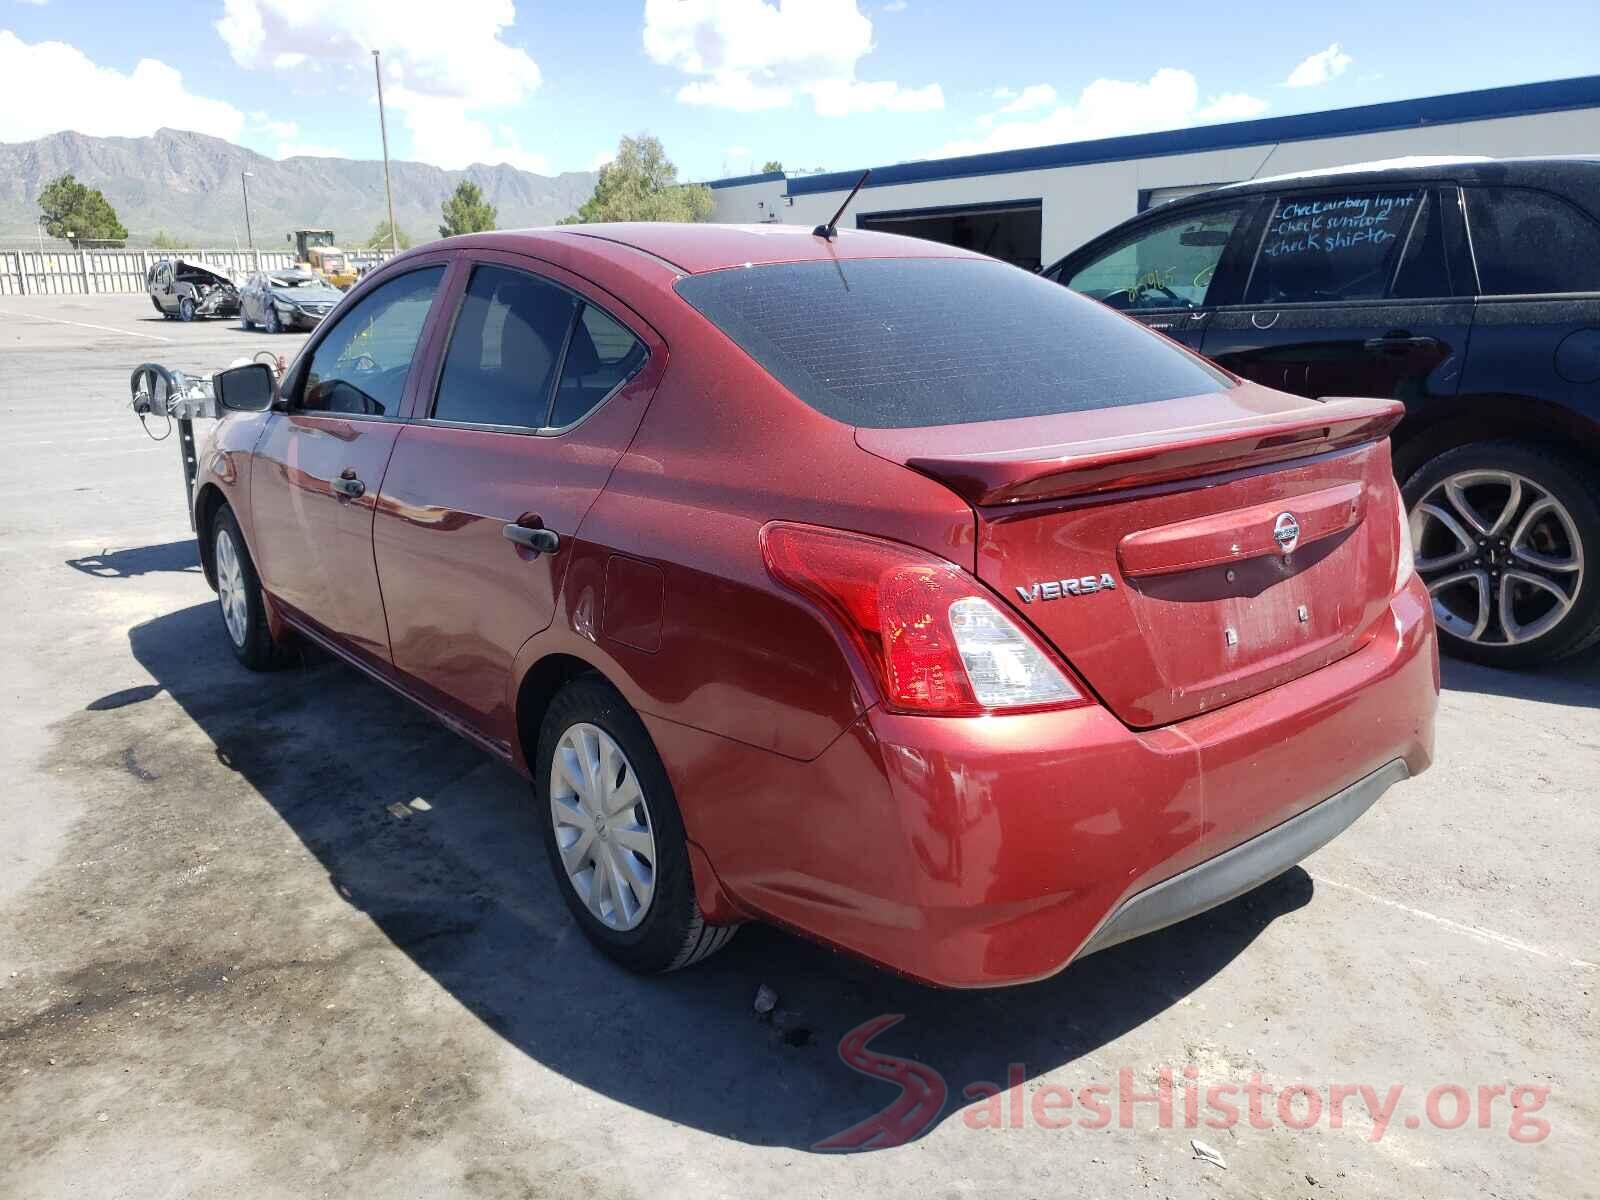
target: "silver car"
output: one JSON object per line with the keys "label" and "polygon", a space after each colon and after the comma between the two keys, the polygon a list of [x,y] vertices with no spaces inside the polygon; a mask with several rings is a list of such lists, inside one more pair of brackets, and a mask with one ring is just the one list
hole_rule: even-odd
{"label": "silver car", "polygon": [[313,273],[302,268],[295,268],[282,271],[255,273],[240,292],[240,313],[244,328],[251,329],[258,325],[272,333],[295,329],[312,329],[328,314],[344,294]]}

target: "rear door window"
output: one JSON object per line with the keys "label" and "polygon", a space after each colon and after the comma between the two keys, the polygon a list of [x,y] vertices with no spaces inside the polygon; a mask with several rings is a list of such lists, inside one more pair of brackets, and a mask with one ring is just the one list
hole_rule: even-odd
{"label": "rear door window", "polygon": [[1552,195],[1527,189],[1495,187],[1472,187],[1465,190],[1469,227],[1482,295],[1516,295],[1600,291],[1600,225],[1568,203]]}
{"label": "rear door window", "polygon": [[1197,213],[1147,226],[1063,280],[1068,287],[1122,311],[1173,308],[1188,309],[1206,306],[1211,286],[1225,250],[1247,207],[1240,205]]}
{"label": "rear door window", "polygon": [[546,426],[551,396],[562,355],[580,303],[575,295],[554,283],[520,271],[492,265],[475,266],[458,313],[439,382],[432,416],[439,421],[537,430]]}
{"label": "rear door window", "polygon": [[801,400],[828,416],[854,426],[883,428],[943,425],[1101,409],[1212,392],[1231,386],[1231,378],[1142,326],[1070,290],[1007,264],[978,258],[824,260],[726,269],[685,277],[675,285],[677,292]]}
{"label": "rear door window", "polygon": [[563,428],[576,423],[605,400],[608,395],[637,371],[647,356],[646,348],[631,332],[598,308],[586,303],[571,336],[548,423],[553,428]]}
{"label": "rear door window", "polygon": [[1246,304],[1267,304],[1326,302],[1385,298],[1397,262],[1422,203],[1420,189],[1384,189],[1341,193],[1289,194],[1277,199],[1246,292]]}

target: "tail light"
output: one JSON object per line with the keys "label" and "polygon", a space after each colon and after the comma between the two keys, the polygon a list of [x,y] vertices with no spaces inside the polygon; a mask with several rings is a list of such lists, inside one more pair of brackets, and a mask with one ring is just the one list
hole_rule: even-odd
{"label": "tail light", "polygon": [[1047,651],[997,606],[982,584],[950,562],[902,545],[862,535],[805,525],[774,522],[762,531],[762,548],[768,570],[777,581],[818,603],[842,628],[875,677],[887,707],[904,712],[944,715],[966,715],[1070,706],[1089,702]]}
{"label": "tail light", "polygon": [[1415,568],[1414,542],[1410,525],[1410,519],[1403,496],[1397,486],[1394,489],[1394,501],[1397,514],[1397,563],[1394,590],[1398,592],[1405,585]]}

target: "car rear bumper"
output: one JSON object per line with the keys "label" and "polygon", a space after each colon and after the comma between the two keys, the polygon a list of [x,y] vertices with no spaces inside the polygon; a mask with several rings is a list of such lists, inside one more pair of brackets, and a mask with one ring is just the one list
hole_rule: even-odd
{"label": "car rear bumper", "polygon": [[814,761],[803,763],[647,718],[675,784],[687,826],[734,905],[925,981],[956,987],[997,986],[1047,977],[1083,955],[1204,910],[1287,869],[1350,823],[1388,786],[1429,766],[1439,685],[1435,638],[1427,593],[1413,577],[1356,653],[1277,689],[1166,727],[1135,732],[1098,707],[980,719],[912,717],[874,709]]}
{"label": "car rear bumper", "polygon": [[1394,760],[1303,812],[1225,852],[1192,867],[1127,899],[1112,913],[1077,952],[1079,958],[1166,927],[1224,903],[1278,876],[1346,830],[1392,786],[1409,778],[1410,772],[1403,758]]}

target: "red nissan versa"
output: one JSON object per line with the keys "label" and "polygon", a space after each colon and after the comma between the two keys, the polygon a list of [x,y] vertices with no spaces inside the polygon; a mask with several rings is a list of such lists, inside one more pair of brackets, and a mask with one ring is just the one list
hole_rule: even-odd
{"label": "red nissan versa", "polygon": [[398,256],[348,294],[276,386],[264,366],[218,376],[226,416],[203,455],[194,516],[229,638],[246,666],[273,665],[296,637],[328,648],[531,778],[555,880],[579,924],[601,949],[633,969],[670,970],[711,953],[745,920],[769,920],[938,985],[993,986],[1046,977],[1078,957],[1209,908],[1280,873],[1350,824],[1388,788],[1429,764],[1438,681],[1432,611],[1413,566],[1385,437],[1402,410],[1391,400],[1310,401],[1242,381],[1100,304],[1009,265],[929,242],[847,230],[831,239],[794,227],[597,226],[461,237]]}

